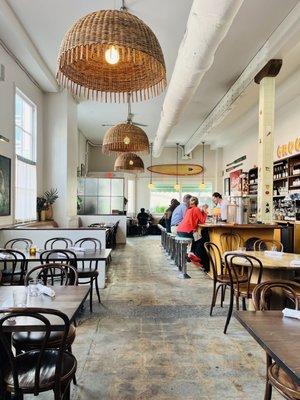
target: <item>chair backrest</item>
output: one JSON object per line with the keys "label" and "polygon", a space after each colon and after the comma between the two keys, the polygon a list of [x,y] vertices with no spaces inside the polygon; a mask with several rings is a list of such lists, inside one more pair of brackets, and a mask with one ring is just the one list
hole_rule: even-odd
{"label": "chair backrest", "polygon": [[22,285],[24,281],[25,273],[26,275],[27,264],[25,255],[21,251],[17,250],[7,249],[0,249],[0,266],[4,266],[2,268],[2,283],[13,285],[14,284],[18,285]]}
{"label": "chair backrest", "polygon": [[283,252],[283,244],[280,242],[276,240],[270,239],[266,239],[262,240],[257,240],[254,244],[254,250],[256,251],[273,250],[281,252]]}
{"label": "chair backrest", "polygon": [[77,266],[77,258],[75,252],[65,249],[54,249],[52,250],[47,250],[43,251],[40,255],[40,258],[41,264],[56,263],[63,263],[68,265],[72,265],[76,270]]}
{"label": "chair backrest", "polygon": [[300,306],[300,299],[297,294],[300,292],[300,284],[296,282],[284,280],[269,281],[263,282],[257,285],[254,289],[252,294],[252,298],[255,310],[257,311],[261,310],[262,311],[271,309],[271,296],[274,295],[274,289],[281,289],[281,294],[286,298],[292,299],[294,303],[297,310],[299,310]]}
{"label": "chair backrest", "polygon": [[31,239],[23,238],[16,238],[10,240],[5,243],[4,248],[7,249],[26,250],[27,252],[32,244],[33,246],[33,243]]}
{"label": "chair backrest", "polygon": [[[42,390],[40,386],[41,372],[41,367],[45,368],[45,362],[49,338],[52,331],[54,331],[50,318],[59,318],[60,331],[62,332],[61,341],[58,342],[56,351],[51,350],[51,357],[55,362],[55,379],[54,386],[59,387],[61,383],[63,354],[66,346],[66,340],[70,325],[69,318],[65,314],[58,310],[42,308],[33,308],[10,308],[0,309],[0,342],[8,360],[7,364],[11,371],[13,377],[14,393],[17,398],[23,398],[19,386],[18,363],[14,354],[6,332],[5,325],[6,321],[13,318],[29,317],[35,320],[31,325],[35,325],[35,331],[44,332],[43,338],[40,343],[39,348],[33,351],[32,356],[36,359],[33,363],[35,369],[33,394],[38,395]],[[17,323],[14,325],[10,324],[9,327],[10,332],[31,332],[30,326],[25,325],[23,329]],[[26,366],[22,367],[26,370]]]}
{"label": "chair backrest", "polygon": [[68,238],[58,237],[56,238],[51,238],[46,241],[44,245],[44,249],[46,250],[59,249],[68,249],[68,248],[73,246],[73,244],[72,240]]}
{"label": "chair backrest", "polygon": [[229,232],[221,234],[220,239],[221,246],[222,252],[228,251],[232,251],[236,250],[240,247],[241,247],[243,241],[241,237],[238,233],[232,232]]}
{"label": "chair backrest", "polygon": [[99,228],[103,228],[104,224],[102,223],[93,223],[88,226],[90,227]]}
{"label": "chair backrest", "polygon": [[26,274],[25,279],[25,286],[27,286],[30,280],[34,278],[42,280],[44,285],[49,285],[53,286],[57,283],[62,286],[74,285],[78,285],[78,274],[76,269],[70,265],[62,263],[51,263],[47,264],[43,264],[33,268]]}
{"label": "chair backrest", "polygon": [[97,238],[93,238],[85,237],[87,238],[82,238],[76,241],[74,245],[75,246],[81,247],[86,249],[101,250],[101,242]]}
{"label": "chair backrest", "polygon": [[211,268],[213,272],[214,279],[217,279],[217,277],[219,273],[223,273],[222,260],[221,252],[218,246],[215,244],[211,242],[205,242],[204,245],[206,252],[208,256]]}
{"label": "chair backrest", "polygon": [[[225,256],[225,265],[228,270],[229,275],[230,279],[231,285],[235,285],[236,290],[239,292],[239,287],[242,282],[243,284],[247,283],[247,296],[249,297],[251,292],[250,287],[250,283],[253,283],[251,278],[253,274],[254,268],[258,269],[256,284],[260,283],[262,278],[263,266],[261,262],[258,258],[242,253],[227,253]],[[247,278],[246,283],[245,278]]]}

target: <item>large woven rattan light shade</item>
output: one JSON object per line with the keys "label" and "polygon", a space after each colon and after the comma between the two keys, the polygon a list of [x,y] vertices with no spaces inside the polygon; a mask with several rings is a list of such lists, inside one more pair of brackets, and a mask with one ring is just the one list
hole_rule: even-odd
{"label": "large woven rattan light shade", "polygon": [[139,127],[133,124],[129,123],[121,123],[109,128],[104,137],[103,142],[102,149],[103,153],[120,152],[140,152],[149,153],[149,141],[147,136],[145,132]]}
{"label": "large woven rattan light shade", "polygon": [[140,172],[144,172],[144,164],[142,159],[137,155],[133,153],[123,153],[125,154],[120,154],[117,158],[115,162],[114,169],[116,171],[123,171]]}
{"label": "large woven rattan light shade", "polygon": [[[127,102],[127,93],[130,93],[132,101],[141,101],[159,95],[164,89],[166,85],[166,71],[164,59],[160,44],[151,29],[140,19],[126,11],[112,10],[103,10],[91,13],[77,21],[66,34],[62,42],[59,53],[57,78],[60,84],[69,89],[73,94],[96,100],[107,102]],[[107,51],[115,51],[117,57],[111,65],[106,59]]]}

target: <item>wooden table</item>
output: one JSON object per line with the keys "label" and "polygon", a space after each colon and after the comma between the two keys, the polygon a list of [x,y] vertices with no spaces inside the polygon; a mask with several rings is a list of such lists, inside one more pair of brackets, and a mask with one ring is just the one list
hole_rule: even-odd
{"label": "wooden table", "polygon": [[[69,250],[74,252],[76,256],[76,261],[93,261],[97,263],[97,268],[99,273],[98,280],[99,288],[104,288],[105,284],[107,269],[107,264],[106,262],[112,250],[111,249],[93,250],[87,250],[84,252],[77,252],[70,249]],[[31,256],[28,252],[22,252],[25,256],[27,262],[35,262],[41,264],[40,253],[45,250],[41,250],[40,252],[37,252],[35,256]],[[61,258],[59,254],[55,253],[55,254],[49,256],[49,261],[54,261],[61,260],[62,262],[66,259],[62,256]],[[2,269],[1,265],[1,261],[5,261],[0,259],[0,269]]]}
{"label": "wooden table", "polygon": [[[266,255],[264,251],[244,251],[243,254],[255,257],[261,261],[263,266],[263,271],[262,282],[267,280],[282,279],[290,280],[294,278],[295,272],[300,271],[300,265],[296,266],[291,266],[290,264],[292,260],[300,260],[300,254],[288,253],[281,253],[282,255],[280,257],[276,256],[270,256]],[[242,259],[235,258],[235,264],[240,265],[245,265]],[[224,257],[229,252],[225,252],[223,256]],[[236,251],[232,253],[239,253],[239,251]],[[256,266],[254,263],[254,267]]]}
{"label": "wooden table", "polygon": [[[34,307],[56,309],[61,311],[66,314],[71,322],[74,321],[75,316],[81,306],[87,297],[89,292],[89,286],[55,286],[53,289],[55,290],[56,296],[53,298],[43,294],[35,297],[27,296],[27,307]],[[9,299],[12,299],[12,293],[15,292],[16,296],[16,305],[23,302],[25,298],[25,286],[0,286],[0,308],[7,308],[4,303]],[[31,319],[27,317],[21,317],[17,319],[17,323],[10,327],[8,323],[5,330],[8,332],[12,330],[22,330],[25,326],[33,332],[39,321]],[[60,318],[54,316],[48,317],[52,327],[56,330],[60,330],[63,326]]]}
{"label": "wooden table", "polygon": [[297,384],[300,384],[300,320],[284,317],[281,311],[260,311],[256,312],[248,311],[235,311],[234,315],[242,325],[259,344],[272,358]]}

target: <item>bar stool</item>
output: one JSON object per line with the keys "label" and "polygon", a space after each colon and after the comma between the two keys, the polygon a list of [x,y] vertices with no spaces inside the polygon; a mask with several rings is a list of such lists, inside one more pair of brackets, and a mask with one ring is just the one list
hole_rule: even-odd
{"label": "bar stool", "polygon": [[175,259],[176,257],[176,242],[175,237],[176,239],[176,234],[171,233],[170,236],[170,263],[173,265],[177,264],[176,263]]}
{"label": "bar stool", "polygon": [[172,234],[168,232],[167,233],[167,259],[170,260],[171,258],[171,253],[172,249],[171,251],[172,245]]}
{"label": "bar stool", "polygon": [[187,273],[186,257],[188,245],[192,243],[193,239],[191,238],[187,238],[176,236],[176,240],[178,244],[179,262],[179,267],[180,273],[178,277],[178,278],[182,279],[186,279],[191,278]]}

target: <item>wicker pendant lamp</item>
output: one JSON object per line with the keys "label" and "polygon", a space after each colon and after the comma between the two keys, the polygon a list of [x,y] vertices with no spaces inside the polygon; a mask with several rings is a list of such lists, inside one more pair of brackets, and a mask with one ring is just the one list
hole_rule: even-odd
{"label": "wicker pendant lamp", "polygon": [[143,21],[126,11],[123,0],[122,10],[102,10],[91,13],[76,22],[65,35],[59,51],[57,79],[62,86],[66,87],[74,94],[89,99],[98,100],[104,102],[127,102],[127,93],[132,93],[132,101],[142,101],[159,95],[166,86],[166,69],[163,54],[159,43],[154,33]]}
{"label": "wicker pendant lamp", "polygon": [[132,121],[131,105],[130,100],[131,96],[128,93],[128,114],[126,123],[121,123],[114,126],[109,129],[106,133],[103,140],[102,148],[102,152],[106,154],[113,152],[129,152],[134,153],[138,152],[149,153],[149,141],[146,133],[138,126]]}
{"label": "wicker pendant lamp", "polygon": [[133,153],[123,153],[118,156],[115,162],[114,169],[116,171],[141,172],[144,172],[144,164],[142,159],[137,155]]}

